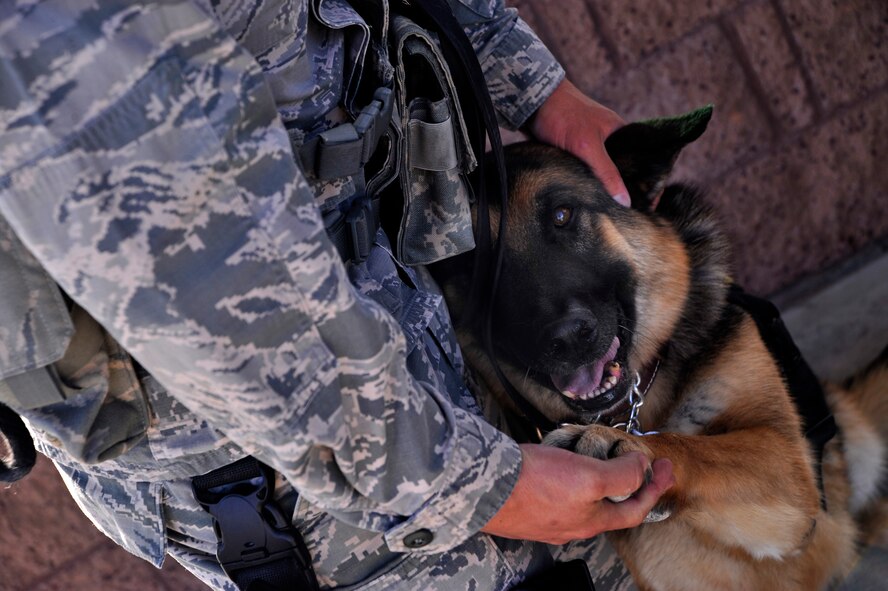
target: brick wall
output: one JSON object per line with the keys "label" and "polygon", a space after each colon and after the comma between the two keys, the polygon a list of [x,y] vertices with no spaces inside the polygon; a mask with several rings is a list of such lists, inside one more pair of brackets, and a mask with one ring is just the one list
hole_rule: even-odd
{"label": "brick wall", "polygon": [[523,17],[534,27],[564,65],[573,83],[629,120],[682,112],[706,103],[715,103],[715,116],[705,136],[682,154],[674,178],[693,181],[709,189],[708,199],[717,210],[734,244],[737,278],[756,293],[772,293],[839,262],[888,234],[888,85],[888,3],[883,0],[712,0],[689,2],[654,0],[511,0]]}
{"label": "brick wall", "polygon": [[[885,0],[814,1],[810,0],[713,0],[680,3],[664,0],[513,0],[522,13],[556,53],[577,85],[630,120],[677,113],[712,101],[717,113],[706,135],[682,155],[676,175],[705,185],[735,244],[738,278],[755,291],[769,293],[841,260],[888,233],[888,49],[885,45],[888,5]],[[49,463],[42,458],[35,474],[11,489],[0,490],[0,591],[103,590],[196,590],[205,588],[172,562],[162,572],[114,547],[82,517]]]}

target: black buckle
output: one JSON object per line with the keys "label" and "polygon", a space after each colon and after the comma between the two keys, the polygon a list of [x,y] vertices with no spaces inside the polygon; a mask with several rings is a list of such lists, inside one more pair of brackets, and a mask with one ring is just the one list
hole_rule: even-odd
{"label": "black buckle", "polygon": [[379,223],[376,201],[365,196],[361,196],[353,199],[344,214],[339,208],[323,214],[325,230],[343,261],[352,261],[360,263],[366,260],[369,255],[374,242]]}
{"label": "black buckle", "polygon": [[391,88],[379,87],[375,92],[370,104],[363,108],[354,122],[344,123],[323,132],[304,146],[305,152],[299,151],[306,169],[320,179],[332,179],[358,173],[368,161],[377,147],[380,138],[386,133],[393,112],[393,94]]}
{"label": "black buckle", "polygon": [[566,562],[557,562],[548,569],[530,577],[509,591],[547,591],[553,589],[568,589],[574,591],[595,591],[595,587],[587,564],[584,560],[577,559]]}
{"label": "black buckle", "polygon": [[349,122],[338,125],[318,135],[319,141],[316,147],[315,175],[320,179],[328,179],[351,175],[359,171],[362,166],[363,141],[354,124]]}
{"label": "black buckle", "polygon": [[[192,487],[195,498],[212,515],[218,540],[217,557],[224,571],[239,588],[248,588],[254,581],[263,580],[266,589],[300,589],[313,590],[318,588],[311,564],[311,560],[300,535],[284,516],[272,499],[274,473],[270,468],[252,458],[246,459],[192,480]],[[231,472],[232,480],[225,478]]]}

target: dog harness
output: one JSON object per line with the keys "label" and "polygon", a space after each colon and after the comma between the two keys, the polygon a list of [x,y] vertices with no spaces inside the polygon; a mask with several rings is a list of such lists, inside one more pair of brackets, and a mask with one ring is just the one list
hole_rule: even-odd
{"label": "dog harness", "polygon": [[778,366],[785,381],[797,411],[802,420],[803,432],[815,456],[815,472],[821,496],[821,505],[826,511],[826,500],[823,487],[822,464],[825,446],[837,433],[837,424],[827,404],[824,391],[818,379],[803,357],[784,324],[776,306],[768,300],[751,295],[733,283],[728,295],[728,301],[746,311],[755,321],[761,337]]}

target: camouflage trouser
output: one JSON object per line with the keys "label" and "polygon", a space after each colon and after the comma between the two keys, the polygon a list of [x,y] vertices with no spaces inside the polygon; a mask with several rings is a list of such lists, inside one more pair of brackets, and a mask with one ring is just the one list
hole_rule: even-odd
{"label": "camouflage trouser", "polygon": [[[603,535],[591,539],[574,542],[565,545],[548,547],[554,560],[560,562],[581,559],[587,563],[595,584],[596,591],[638,591],[624,565]],[[474,568],[449,571],[438,564],[429,567],[426,572],[412,572],[409,580],[400,579],[401,574],[398,569],[389,571],[377,580],[367,582],[367,586],[349,587],[349,589],[411,590],[422,591],[434,589],[451,590],[474,589],[487,589],[486,581],[479,580]],[[214,556],[205,549],[201,550],[170,539],[167,552],[187,569],[214,589],[229,591],[236,591],[230,580],[222,573]],[[283,508],[287,510],[295,505],[297,496],[287,482],[280,480],[276,492],[276,497]],[[324,545],[324,540],[316,540],[313,544]],[[490,588],[506,590],[507,586]],[[322,584],[330,584],[321,577]],[[446,564],[447,560],[442,558],[441,563]],[[454,562],[459,563],[460,559],[456,558]]]}
{"label": "camouflage trouser", "polygon": [[596,591],[638,591],[623,563],[616,554],[612,545],[608,543],[604,536],[598,536],[592,539],[578,541],[562,546],[551,546],[553,557],[556,561],[564,562],[576,559],[584,559],[588,565],[594,581]]}

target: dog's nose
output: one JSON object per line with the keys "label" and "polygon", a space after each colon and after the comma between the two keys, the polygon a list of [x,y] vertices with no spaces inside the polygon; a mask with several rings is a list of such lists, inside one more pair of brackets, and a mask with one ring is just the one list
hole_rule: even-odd
{"label": "dog's nose", "polygon": [[572,316],[558,321],[550,325],[544,334],[544,342],[549,353],[553,355],[562,355],[584,351],[595,341],[598,323],[596,317],[588,315]]}

